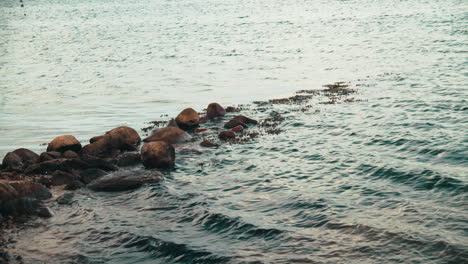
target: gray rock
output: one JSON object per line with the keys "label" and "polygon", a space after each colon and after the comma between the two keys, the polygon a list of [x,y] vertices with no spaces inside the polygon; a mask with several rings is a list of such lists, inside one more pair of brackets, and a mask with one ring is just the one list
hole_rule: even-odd
{"label": "gray rock", "polygon": [[162,174],[156,171],[150,171],[140,170],[136,171],[132,170],[133,171],[120,171],[109,174],[98,179],[90,183],[88,186],[91,190],[98,191],[112,192],[117,191],[123,191],[137,188],[146,183],[154,183],[158,182],[162,176]]}

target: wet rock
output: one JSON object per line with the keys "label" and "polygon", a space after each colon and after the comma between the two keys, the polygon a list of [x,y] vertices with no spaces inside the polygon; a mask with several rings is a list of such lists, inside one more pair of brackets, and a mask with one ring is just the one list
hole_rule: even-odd
{"label": "wet rock", "polygon": [[25,165],[23,163],[20,157],[16,154],[12,152],[8,152],[10,153],[7,153],[2,162],[2,166],[4,169],[16,171],[21,171],[23,170]]}
{"label": "wet rock", "polygon": [[88,164],[88,166],[86,167],[81,168],[83,169],[92,168],[97,168],[106,171],[113,171],[118,170],[118,167],[115,165],[110,161],[109,160],[91,156],[82,156],[83,163],[84,162]]}
{"label": "wet rock", "polygon": [[11,152],[7,153],[2,162],[2,165],[4,169],[16,171],[22,171],[28,166],[35,164],[39,162],[39,155],[27,149],[21,148]]}
{"label": "wet rock", "polygon": [[205,128],[197,128],[193,131],[196,133],[202,133],[207,131],[209,129]]}
{"label": "wet rock", "polygon": [[217,117],[221,117],[225,115],[226,114],[226,110],[220,105],[217,103],[210,103],[207,108],[207,112],[206,116],[210,119]]}
{"label": "wet rock", "polygon": [[41,184],[48,188],[50,188],[51,185],[52,187],[52,182],[51,177],[52,179],[51,175],[42,175],[37,181]]}
{"label": "wet rock", "polygon": [[200,146],[205,147],[217,147],[218,145],[214,143],[209,140],[203,140],[200,144]]}
{"label": "wet rock", "polygon": [[51,151],[64,152],[68,150],[73,150],[71,151],[79,152],[81,149],[81,145],[80,143],[74,136],[70,135],[63,135],[55,138],[48,144],[47,151]]}
{"label": "wet rock", "polygon": [[122,126],[111,130],[104,135],[108,138],[108,142],[113,149],[125,150],[129,150],[131,151],[136,150],[141,141],[141,139],[135,129],[126,126]]}
{"label": "wet rock", "polygon": [[81,180],[86,184],[87,184],[107,174],[108,173],[104,171],[99,169],[94,168],[90,168],[82,171],[80,173]]}
{"label": "wet rock", "polygon": [[56,159],[43,162],[30,166],[25,170],[25,174],[48,174],[52,173],[57,170],[70,172],[74,170],[80,170],[85,169],[90,167],[91,165],[84,161],[80,159],[66,159],[62,158],[60,159]]}
{"label": "wet rock", "polygon": [[236,136],[235,132],[231,131],[222,131],[218,136],[221,140],[225,140],[234,139]]}
{"label": "wet rock", "polygon": [[148,137],[143,140],[144,142],[163,141],[164,141],[171,144],[188,141],[191,140],[191,136],[187,133],[181,129],[174,127],[164,127],[166,128],[162,128],[155,131]]}
{"label": "wet rock", "polygon": [[44,152],[40,154],[39,158],[39,162],[50,161],[48,160],[58,159],[62,157],[62,154],[59,152],[53,151],[51,152]]}
{"label": "wet rock", "polygon": [[105,157],[110,156],[111,150],[112,152],[111,146],[109,143],[108,137],[107,137],[102,138],[102,139],[92,143],[84,146],[81,152],[81,155],[84,156]]}
{"label": "wet rock", "polygon": [[120,167],[133,166],[138,164],[141,163],[141,157],[139,153],[133,152],[127,152],[118,156],[115,160],[115,164]]}
{"label": "wet rock", "polygon": [[37,215],[40,217],[48,218],[53,216],[53,214],[51,210],[49,209],[51,208],[40,206],[37,211]]}
{"label": "wet rock", "polygon": [[258,121],[255,120],[242,115],[238,115],[231,119],[233,120],[237,120],[245,124],[254,124],[254,125],[258,124]]}
{"label": "wet rock", "polygon": [[52,196],[51,192],[44,186],[41,184],[36,182],[26,181],[11,181],[7,183],[17,191],[19,197],[27,197],[34,198],[39,200],[43,200],[51,198]]}
{"label": "wet rock", "polygon": [[172,145],[166,142],[162,141],[154,141],[144,145],[141,151],[141,158],[143,165],[147,168],[159,168],[170,169],[174,167],[175,159],[175,151]]}
{"label": "wet rock", "polygon": [[192,108],[185,108],[175,119],[175,120],[177,124],[181,129],[185,130],[189,130],[194,128],[198,126],[199,124],[200,118],[198,113]]}
{"label": "wet rock", "polygon": [[67,185],[72,183],[75,181],[80,179],[81,178],[77,175],[70,173],[62,171],[55,171],[52,175],[51,181],[53,186],[63,185]]}
{"label": "wet rock", "polygon": [[12,152],[14,153],[20,157],[22,161],[26,166],[29,165],[34,164],[39,162],[39,155],[30,150],[23,148],[21,148],[16,150]]}
{"label": "wet rock", "polygon": [[234,119],[231,120],[224,125],[224,128],[229,129],[231,129],[237,126],[241,126],[245,128],[248,126],[244,123],[238,120]]}
{"label": "wet rock", "polygon": [[232,106],[230,106],[225,109],[226,111],[226,112],[230,113],[235,112],[239,112],[239,109],[236,108]]}
{"label": "wet rock", "polygon": [[179,127],[176,121],[174,120],[176,119],[172,119],[168,122],[167,127],[174,127],[179,128]]}
{"label": "wet rock", "polygon": [[237,133],[239,132],[242,132],[244,129],[245,128],[241,125],[239,125],[235,127],[230,130]]}
{"label": "wet rock", "polygon": [[90,145],[91,144],[100,140],[106,137],[103,135],[99,135],[101,136],[97,136],[90,138],[89,143],[90,141]]}
{"label": "wet rock", "polygon": [[208,116],[204,116],[200,118],[199,123],[199,124],[203,124],[208,122],[209,120],[210,122],[210,118],[206,117]]}
{"label": "wet rock", "polygon": [[98,191],[104,191],[108,192],[119,191],[123,191],[137,188],[146,183],[157,183],[160,179],[162,175],[161,173],[154,171],[118,171],[100,178],[92,182],[88,186],[91,190]]}
{"label": "wet rock", "polygon": [[82,182],[78,180],[73,180],[73,181],[67,184],[64,188],[66,190],[76,190],[85,186],[86,185]]}
{"label": "wet rock", "polygon": [[64,152],[63,155],[64,158],[68,158],[69,159],[74,158],[78,158],[79,156],[76,152],[69,150],[68,150]]}
{"label": "wet rock", "polygon": [[72,203],[74,198],[74,194],[72,193],[66,193],[56,199],[57,203],[63,205],[68,205]]}

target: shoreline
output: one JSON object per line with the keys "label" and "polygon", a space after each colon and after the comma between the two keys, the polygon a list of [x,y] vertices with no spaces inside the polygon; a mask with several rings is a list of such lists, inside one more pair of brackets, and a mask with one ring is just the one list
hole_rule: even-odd
{"label": "shoreline", "polygon": [[[254,140],[261,135],[275,135],[282,132],[280,125],[285,119],[280,114],[274,111],[267,118],[258,121],[239,114],[246,110],[248,105],[224,107],[216,103],[211,103],[204,112],[198,112],[190,108],[185,109],[174,119],[148,122],[150,126],[142,128],[143,136],[149,136],[142,139],[135,129],[127,127],[119,127],[98,136],[91,138],[89,144],[83,146],[71,135],[58,136],[48,144],[47,150],[39,155],[23,148],[8,153],[3,160],[0,172],[0,187],[5,187],[0,192],[0,204],[8,204],[9,210],[2,210],[3,219],[9,217],[9,222],[0,222],[2,226],[21,228],[23,223],[39,217],[53,217],[53,212],[43,204],[53,202],[67,204],[67,195],[83,187],[96,191],[120,191],[134,189],[148,183],[157,183],[163,176],[159,171],[169,171],[173,168],[176,157],[174,148],[196,153],[201,152],[189,146],[184,147],[184,142],[198,144],[202,148],[216,148],[223,144],[243,144]],[[347,102],[353,102],[358,100],[349,100],[348,96],[358,92],[354,89],[350,89],[348,84],[340,82],[330,85],[325,85],[326,89],[314,90],[302,90],[290,97],[253,102],[254,111],[264,112],[267,105],[283,104],[294,105],[301,112],[310,111],[311,105],[307,102],[316,97],[329,99],[318,103],[323,105]],[[0,246],[3,251],[3,261],[14,259],[21,261],[21,256],[8,256],[10,233]],[[145,175],[136,177],[122,169],[135,166],[142,167],[140,171]],[[24,200],[33,200],[33,204],[23,205]],[[55,185],[64,187],[60,193]],[[19,160],[12,159],[8,156],[18,156]],[[13,184],[15,190],[7,189]],[[19,155],[12,155],[15,151]],[[25,163],[18,167],[18,163]]]}

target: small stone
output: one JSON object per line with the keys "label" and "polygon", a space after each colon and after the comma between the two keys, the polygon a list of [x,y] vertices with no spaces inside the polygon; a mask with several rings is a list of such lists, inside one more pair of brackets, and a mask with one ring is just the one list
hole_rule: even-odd
{"label": "small stone", "polygon": [[239,132],[242,132],[244,129],[245,128],[241,125],[239,125],[235,127],[230,130],[237,133]]}
{"label": "small stone", "polygon": [[202,133],[207,131],[209,129],[205,128],[197,128],[193,131],[196,133]]}
{"label": "small stone", "polygon": [[63,204],[61,205],[70,204],[73,202],[74,194],[72,193],[66,193],[64,194],[58,198],[56,200],[58,204]]}
{"label": "small stone", "polygon": [[215,144],[209,140],[203,140],[200,144],[200,146],[205,147],[216,147],[219,145]]}
{"label": "small stone", "polygon": [[229,113],[234,112],[239,112],[239,109],[236,108],[232,106],[227,107],[225,110],[227,110],[225,111]]}
{"label": "small stone", "polygon": [[51,210],[47,207],[39,207],[37,213],[37,214],[39,217],[43,217],[48,218],[53,216],[53,214]]}

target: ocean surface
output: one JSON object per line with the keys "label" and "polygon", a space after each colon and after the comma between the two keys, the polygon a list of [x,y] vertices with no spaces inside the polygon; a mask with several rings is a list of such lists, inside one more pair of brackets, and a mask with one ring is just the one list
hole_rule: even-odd
{"label": "ocean surface", "polygon": [[[32,221],[31,227],[19,231],[13,252],[22,256],[25,263],[455,263],[468,263],[468,201],[466,196],[468,179],[468,56],[468,2],[461,0],[347,0],[283,0],[130,0],[22,0],[1,0],[0,5],[0,158],[16,148],[25,147],[41,153],[56,135],[73,134],[84,144],[89,138],[121,125],[135,127],[143,137],[148,121],[169,119],[188,106],[202,111],[210,102],[218,102],[225,106],[243,104],[243,114],[259,120],[280,114],[284,119],[277,128],[279,133],[265,133],[245,144],[224,144],[216,149],[201,149],[196,142],[177,150],[176,170],[166,173],[161,182],[125,192],[103,193],[83,189],[76,192],[73,205],[64,206],[52,201],[48,204],[56,215],[52,218]],[[356,93],[333,105],[319,96],[307,101],[289,104],[252,103],[296,95],[297,90],[313,90],[338,81],[346,82]],[[141,173],[142,167],[134,167],[132,173]],[[188,146],[202,152],[187,151]]]}

